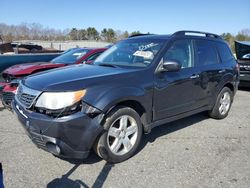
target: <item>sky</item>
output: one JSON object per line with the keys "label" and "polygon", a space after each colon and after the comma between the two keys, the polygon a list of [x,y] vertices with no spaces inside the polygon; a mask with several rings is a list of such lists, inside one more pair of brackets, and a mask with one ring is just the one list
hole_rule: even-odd
{"label": "sky", "polygon": [[167,34],[172,33],[178,30],[195,30],[211,32],[219,34],[225,32],[229,32],[236,35],[242,29],[250,28],[250,0],[164,0],[125,0],[121,1],[117,0],[89,0],[91,1],[80,0],[0,0],[0,23],[12,24],[31,23],[39,23],[46,27],[58,29],[65,29],[74,27],[79,28],[95,27],[99,31],[105,28],[112,28],[116,30],[127,31],[131,32],[134,31],[148,32],[156,34]]}

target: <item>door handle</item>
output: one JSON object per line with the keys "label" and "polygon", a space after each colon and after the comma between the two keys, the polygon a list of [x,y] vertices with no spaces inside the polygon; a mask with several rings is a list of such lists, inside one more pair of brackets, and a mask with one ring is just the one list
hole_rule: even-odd
{"label": "door handle", "polygon": [[223,69],[218,72],[220,73],[225,73],[226,71],[227,70]]}
{"label": "door handle", "polygon": [[199,78],[200,77],[199,74],[196,74],[189,77],[192,79]]}

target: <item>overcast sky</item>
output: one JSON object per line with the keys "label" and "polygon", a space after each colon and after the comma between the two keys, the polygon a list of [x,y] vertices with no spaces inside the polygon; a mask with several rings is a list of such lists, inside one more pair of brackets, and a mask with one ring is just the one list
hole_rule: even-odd
{"label": "overcast sky", "polygon": [[78,28],[95,27],[100,30],[106,27],[124,31],[127,30],[130,32],[137,30],[143,32],[147,32],[159,34],[163,34],[172,33],[176,31],[185,29],[206,31],[220,34],[224,32],[230,32],[234,34],[243,29],[250,28],[250,0],[186,0],[174,0],[170,1],[164,0],[129,0],[125,1],[113,0],[93,0],[89,1],[79,0],[7,0],[0,0],[0,22],[8,24],[33,23],[31,22],[41,23],[43,26],[58,29],[63,29],[75,27]]}

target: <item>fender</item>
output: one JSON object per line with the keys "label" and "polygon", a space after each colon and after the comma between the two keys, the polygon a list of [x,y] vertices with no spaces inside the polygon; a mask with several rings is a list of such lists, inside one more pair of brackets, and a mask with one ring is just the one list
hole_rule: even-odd
{"label": "fender", "polygon": [[[234,95],[237,89],[237,83],[234,81],[237,80],[233,74],[232,73],[228,73],[224,75],[223,76],[220,82],[217,86],[214,92],[213,91],[213,95],[212,98],[214,99],[212,105],[211,103],[211,108],[213,107],[216,101],[217,97],[217,96],[222,89],[225,85],[229,84],[233,86],[233,91]],[[232,89],[231,87],[230,89]]]}
{"label": "fender", "polygon": [[[145,112],[147,115],[147,121],[150,121],[151,117],[153,97],[153,89],[146,90],[138,87],[133,87],[125,86],[123,87],[118,87],[110,89],[106,89],[105,91],[98,94],[98,96],[94,95],[91,95],[92,92],[90,90],[89,96],[84,99],[84,101],[101,110],[104,114],[108,113],[109,110],[118,104],[122,102],[129,101],[134,101],[140,103],[143,108],[144,108]],[[94,97],[89,97],[91,96],[96,96]]]}

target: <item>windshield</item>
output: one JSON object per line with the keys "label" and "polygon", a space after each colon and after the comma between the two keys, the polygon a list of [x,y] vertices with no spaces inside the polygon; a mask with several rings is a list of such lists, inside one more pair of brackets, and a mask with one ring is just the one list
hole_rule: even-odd
{"label": "windshield", "polygon": [[66,64],[72,64],[74,63],[82,57],[87,54],[89,50],[85,49],[72,49],[70,50],[69,50],[65,52],[61,55],[53,59],[51,62],[57,64],[61,63]]}
{"label": "windshield", "polygon": [[122,41],[116,44],[110,48],[102,54],[95,60],[94,64],[97,65],[104,65],[125,66],[142,67],[146,67],[151,64],[154,58],[162,46],[164,41],[160,40],[148,39],[143,39],[137,40],[139,39],[135,40],[128,40]]}

